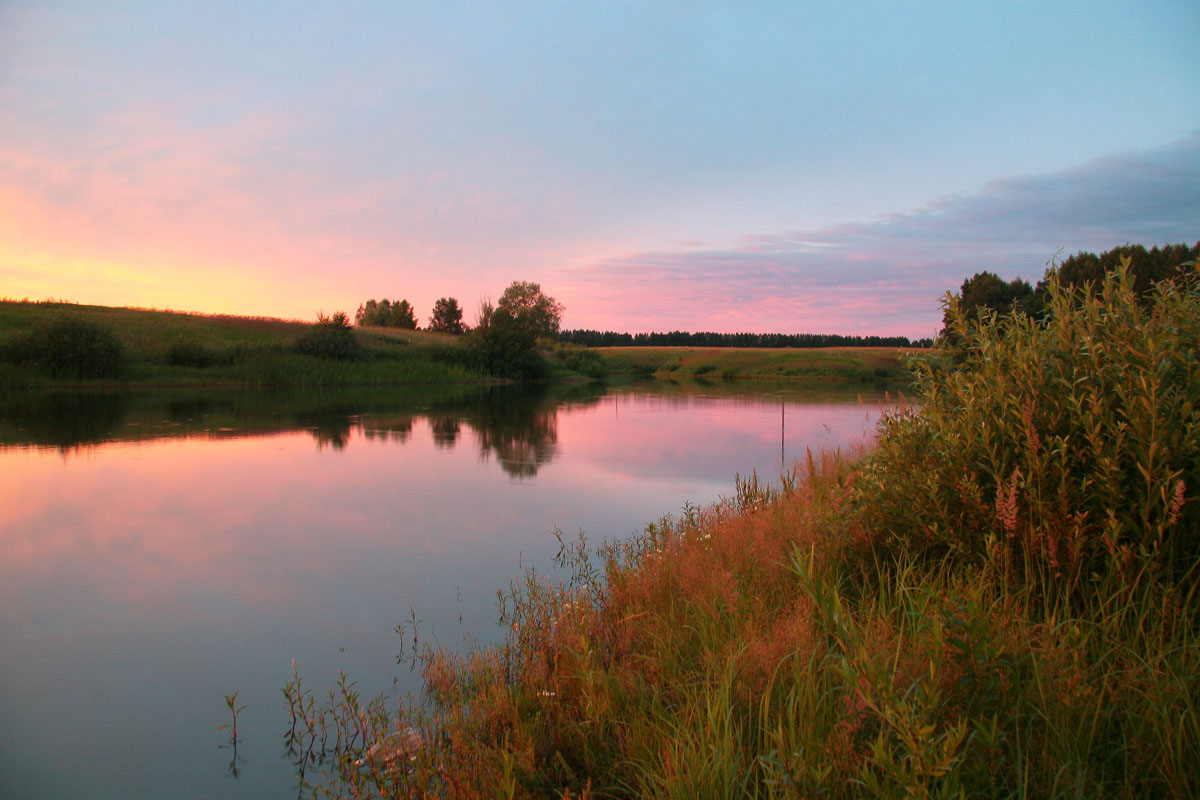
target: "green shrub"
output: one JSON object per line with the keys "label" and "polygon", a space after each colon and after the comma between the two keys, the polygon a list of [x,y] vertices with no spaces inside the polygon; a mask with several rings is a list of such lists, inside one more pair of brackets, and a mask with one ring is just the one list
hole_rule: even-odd
{"label": "green shrub", "polygon": [[544,377],[547,371],[547,365],[536,347],[536,341],[532,334],[523,328],[504,309],[497,309],[490,317],[487,324],[478,326],[467,335],[467,347],[475,366],[484,372],[495,376],[520,380],[532,380]]}
{"label": "green shrub", "polygon": [[123,373],[126,365],[126,354],[122,343],[111,330],[99,324],[75,317],[62,317],[36,328],[25,337],[14,342],[9,349],[9,359],[55,377],[84,379],[117,377]]}
{"label": "green shrub", "polygon": [[165,352],[164,357],[166,363],[175,366],[197,367],[204,368],[220,363],[227,364],[233,361],[233,352],[229,351],[222,353],[201,342],[193,340],[183,340],[172,343]]}
{"label": "green shrub", "polygon": [[559,346],[557,352],[562,362],[567,368],[588,378],[601,379],[607,376],[608,372],[607,365],[598,353],[594,350],[581,347],[565,346]]}
{"label": "green shrub", "polygon": [[1020,313],[999,320],[993,312],[971,321],[950,297],[947,312],[955,333],[953,352],[921,362],[917,381],[924,405],[919,411],[889,416],[881,426],[878,446],[859,484],[860,505],[867,510],[864,524],[900,550],[989,564],[1045,595],[1072,596],[1094,583],[1127,587],[1136,581],[1194,571],[1200,552],[1200,504],[1194,499],[1200,478],[1200,300],[1197,281],[1159,284],[1153,304],[1140,303],[1127,266],[1108,277],[1095,295],[1067,290],[1052,280],[1047,287],[1046,318],[1041,324]]}
{"label": "green shrub", "polygon": [[342,312],[337,312],[330,317],[318,314],[318,321],[296,339],[292,346],[296,353],[324,358],[342,360],[356,360],[361,358],[365,352],[349,323],[347,316]]}

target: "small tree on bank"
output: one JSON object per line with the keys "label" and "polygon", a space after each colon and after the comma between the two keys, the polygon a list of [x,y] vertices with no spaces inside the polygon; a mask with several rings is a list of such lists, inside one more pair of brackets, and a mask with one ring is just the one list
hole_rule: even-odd
{"label": "small tree on bank", "polygon": [[537,339],[544,337],[554,337],[558,332],[563,306],[551,297],[543,293],[538,283],[516,281],[508,287],[495,307],[488,301],[481,301],[478,322],[468,342],[473,358],[479,367],[490,374],[526,380],[541,377],[546,371],[545,361],[537,351]]}
{"label": "small tree on bank", "polygon": [[531,336],[534,340],[545,337],[555,337],[558,333],[564,307],[553,298],[543,293],[539,283],[516,281],[507,288],[496,305],[496,311],[505,313],[511,317],[513,323],[523,334]]}
{"label": "small tree on bank", "polygon": [[438,299],[434,304],[428,329],[431,331],[461,335],[465,330],[462,320],[463,311],[454,297],[444,297]]}

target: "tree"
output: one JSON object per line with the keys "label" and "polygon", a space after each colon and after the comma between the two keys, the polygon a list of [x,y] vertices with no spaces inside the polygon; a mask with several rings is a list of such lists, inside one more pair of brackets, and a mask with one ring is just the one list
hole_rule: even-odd
{"label": "tree", "polygon": [[378,325],[379,314],[378,303],[373,298],[360,305],[355,316],[355,324],[360,326],[371,325]]}
{"label": "tree", "polygon": [[496,312],[503,312],[510,317],[515,328],[522,334],[527,334],[535,340],[544,337],[553,337],[557,335],[564,307],[553,298],[543,293],[539,284],[532,282],[515,281],[505,291],[496,305]]}
{"label": "tree", "polygon": [[546,366],[537,349],[537,338],[556,336],[564,306],[543,293],[538,283],[513,282],[494,308],[489,301],[481,301],[478,322],[467,342],[469,349],[480,368],[491,374],[521,379],[535,379],[545,374]]}
{"label": "tree", "polygon": [[1116,270],[1125,260],[1129,260],[1129,271],[1133,280],[1134,290],[1143,303],[1151,302],[1153,285],[1163,280],[1177,278],[1187,273],[1189,264],[1200,258],[1200,241],[1191,246],[1184,244],[1170,244],[1148,250],[1142,245],[1122,245],[1097,255],[1091,252],[1081,251],[1050,268],[1035,290],[1039,300],[1045,297],[1051,277],[1055,276],[1062,286],[1072,289],[1079,289],[1090,285],[1090,295],[1096,296],[1108,275]]}
{"label": "tree", "polygon": [[465,333],[462,321],[462,310],[454,297],[444,297],[437,300],[434,305],[428,328],[431,331],[455,334]]}
{"label": "tree", "polygon": [[362,326],[387,326],[414,329],[418,328],[412,305],[405,300],[390,301],[386,298],[380,301],[371,299],[360,305],[355,317],[355,324]]}
{"label": "tree", "polygon": [[406,299],[402,299],[392,305],[390,318],[387,324],[391,326],[415,331],[418,327],[413,308]]}
{"label": "tree", "polygon": [[[982,310],[992,310],[1002,315],[1017,312],[1031,313],[1036,310],[1036,298],[1032,288],[1027,281],[1017,278],[1007,283],[993,273],[986,271],[977,273],[963,282],[958,297],[958,307],[967,319],[977,320]],[[943,335],[948,334],[951,312],[948,308],[944,315]]]}

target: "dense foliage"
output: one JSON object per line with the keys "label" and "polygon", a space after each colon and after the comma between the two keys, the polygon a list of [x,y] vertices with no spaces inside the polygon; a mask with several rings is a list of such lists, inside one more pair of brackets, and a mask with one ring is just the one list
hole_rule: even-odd
{"label": "dense foliage", "polygon": [[466,330],[463,323],[463,312],[456,299],[452,297],[444,297],[438,299],[434,304],[428,329],[429,331],[456,334],[463,334]]}
{"label": "dense foliage", "polygon": [[1128,261],[1102,280],[1095,294],[1048,280],[1042,324],[1023,314],[1002,317],[986,311],[974,319],[953,301],[947,309],[956,349],[925,360],[917,376],[925,405],[919,412],[893,418],[881,429],[878,449],[863,480],[870,487],[872,527],[887,532],[895,547],[908,553],[950,554],[977,563],[1002,560],[1014,574],[1055,594],[1077,594],[1112,572],[1177,576],[1192,571],[1200,554],[1200,504],[1184,501],[1188,491],[1200,487],[1200,293],[1196,280],[1157,283],[1150,291],[1148,309]]}
{"label": "dense foliage", "polygon": [[391,302],[386,298],[378,302],[373,298],[360,305],[355,317],[355,325],[372,326],[393,327],[414,330],[418,327],[413,308],[406,299]]}
{"label": "dense foliage", "polygon": [[746,348],[818,348],[841,347],[928,347],[933,345],[930,339],[911,340],[901,336],[866,336],[823,334],[779,334],[688,332],[678,331],[629,334],[607,331],[577,329],[564,331],[559,334],[560,341],[592,347],[641,346],[737,347]]}
{"label": "dense foliage", "polygon": [[507,315],[511,320],[511,324],[524,336],[534,340],[553,337],[558,334],[562,315],[564,310],[562,304],[543,292],[539,284],[531,282],[514,281],[503,293],[495,308],[496,313]]}
{"label": "dense foliage", "polygon": [[332,316],[318,315],[318,321],[296,339],[293,345],[295,352],[306,355],[339,360],[354,360],[362,357],[364,349],[351,328],[347,315],[343,312],[335,312]]}
{"label": "dense foliage", "polygon": [[487,302],[482,303],[477,324],[468,337],[468,346],[477,364],[483,371],[496,376],[527,380],[545,377],[547,366],[537,348],[539,339],[554,336],[557,332],[563,310],[562,305],[542,291],[537,283],[517,281],[510,285],[494,307]]}
{"label": "dense foliage", "polygon": [[63,316],[40,325],[8,346],[5,360],[32,368],[54,378],[91,379],[119,377],[126,367],[125,347],[111,329],[98,323],[72,316]]}
{"label": "dense foliage", "polygon": [[[1123,245],[1097,255],[1090,252],[1081,251],[1048,268],[1035,289],[1026,281],[1018,277],[1007,283],[991,272],[979,272],[964,281],[956,297],[958,312],[970,319],[976,319],[981,312],[990,310],[1002,315],[1018,312],[1041,318],[1047,311],[1051,284],[1068,291],[1077,290],[1094,295],[1099,294],[1106,278],[1124,265],[1131,281],[1133,291],[1142,303],[1153,302],[1153,285],[1163,280],[1184,277],[1190,265],[1200,259],[1200,241],[1190,247],[1184,244],[1154,246],[1148,250],[1142,245]],[[942,337],[955,337],[947,308]]]}
{"label": "dense foliage", "polygon": [[1200,259],[1200,240],[1190,247],[1184,244],[1154,246],[1148,250],[1142,245],[1125,245],[1113,248],[1098,255],[1084,251],[1072,255],[1050,270],[1036,287],[1039,308],[1046,302],[1052,275],[1061,287],[1069,289],[1086,289],[1093,295],[1100,293],[1105,279],[1124,264],[1129,273],[1134,293],[1145,302],[1151,298],[1154,285],[1160,281],[1182,277],[1188,273],[1190,264]]}
{"label": "dense foliage", "polygon": [[[1029,314],[1040,310],[1041,305],[1028,281],[1018,278],[1006,283],[994,273],[985,271],[977,273],[964,281],[957,296],[957,311],[967,319],[976,320],[982,312],[992,311],[1002,314],[1017,312]],[[942,337],[953,336],[951,312],[948,307],[944,313]]]}

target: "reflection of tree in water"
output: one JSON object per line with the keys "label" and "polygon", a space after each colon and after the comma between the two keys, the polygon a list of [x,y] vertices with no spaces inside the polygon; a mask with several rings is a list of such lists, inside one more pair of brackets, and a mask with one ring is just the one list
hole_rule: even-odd
{"label": "reflection of tree in water", "polygon": [[553,459],[557,449],[557,420],[556,403],[545,403],[545,390],[534,386],[526,391],[507,391],[494,393],[480,409],[480,414],[467,420],[479,436],[481,455],[486,458],[494,453],[502,469],[512,477],[534,477],[539,468]]}
{"label": "reflection of tree in water", "polygon": [[460,420],[457,416],[431,416],[430,421],[434,443],[439,447],[446,448],[453,448],[459,436],[461,427]]}
{"label": "reflection of tree in water", "polygon": [[356,426],[358,421],[355,417],[336,411],[329,412],[312,412],[294,415],[294,419],[298,425],[308,431],[316,441],[319,449],[330,446],[335,450],[343,450],[348,443],[352,426]]}
{"label": "reflection of tree in water", "polygon": [[364,419],[360,426],[365,439],[382,442],[390,441],[398,444],[404,444],[410,438],[414,419],[410,413],[402,415],[371,415],[369,419]]}
{"label": "reflection of tree in water", "polygon": [[64,452],[83,445],[96,444],[118,438],[127,424],[128,395],[121,393],[89,392],[24,393],[12,392],[0,406],[3,434],[0,441],[52,447]]}
{"label": "reflection of tree in water", "polygon": [[482,457],[495,456],[501,468],[512,477],[532,477],[557,455],[557,408],[591,405],[604,395],[604,387],[528,385],[447,390],[445,398],[428,389],[412,395],[379,394],[232,391],[136,392],[14,392],[0,395],[0,445],[52,446],[65,451],[84,445],[123,440],[165,439],[198,436],[227,438],[303,430],[309,433],[321,448],[347,449],[353,432],[358,429],[366,440],[399,444],[409,442],[415,421],[427,416],[435,445],[447,449],[457,446],[464,424],[476,432]]}

